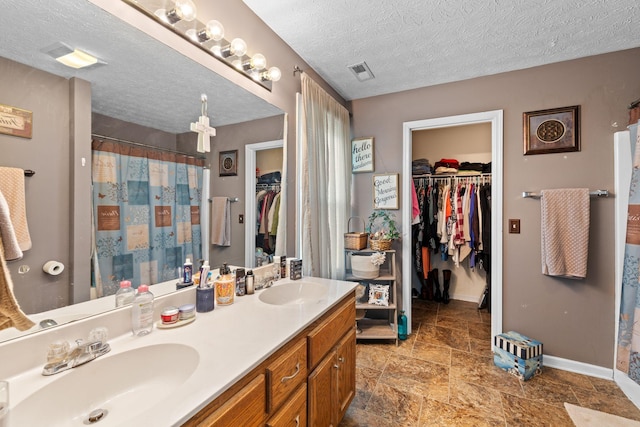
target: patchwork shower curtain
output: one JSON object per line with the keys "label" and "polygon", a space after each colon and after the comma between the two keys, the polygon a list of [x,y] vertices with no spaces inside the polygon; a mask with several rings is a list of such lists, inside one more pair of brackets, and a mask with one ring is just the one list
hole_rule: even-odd
{"label": "patchwork shower curtain", "polygon": [[638,132],[638,124],[629,127],[632,144],[631,148],[633,165],[629,195],[629,203],[628,207],[624,262],[619,320],[618,347],[616,365],[617,369],[628,374],[630,378],[640,385],[640,244],[640,136]]}
{"label": "patchwork shower curtain", "polygon": [[200,205],[204,160],[182,155],[117,142],[94,140],[92,144],[93,214],[94,239],[93,280],[98,296],[112,295],[116,292],[122,279],[130,280],[136,289],[140,284],[153,284],[179,277],[185,258],[202,259],[201,247]]}

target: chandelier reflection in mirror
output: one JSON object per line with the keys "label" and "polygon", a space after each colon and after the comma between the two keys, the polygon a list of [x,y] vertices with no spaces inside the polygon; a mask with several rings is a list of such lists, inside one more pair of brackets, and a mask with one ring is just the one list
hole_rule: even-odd
{"label": "chandelier reflection in mirror", "polygon": [[282,72],[275,66],[267,67],[267,61],[264,55],[257,53],[249,55],[246,42],[240,38],[234,38],[229,41],[225,36],[225,30],[222,24],[216,20],[210,20],[206,24],[198,21],[196,7],[192,0],[122,0],[126,3],[134,7],[153,19],[169,28],[179,35],[198,46],[224,63],[234,68],[242,74],[252,79],[270,91],[272,87],[272,82],[279,81]]}

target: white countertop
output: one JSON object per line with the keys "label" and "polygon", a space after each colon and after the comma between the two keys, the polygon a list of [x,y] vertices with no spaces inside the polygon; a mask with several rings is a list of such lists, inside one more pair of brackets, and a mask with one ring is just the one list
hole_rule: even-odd
{"label": "white countertop", "polygon": [[[328,285],[329,291],[327,296],[318,302],[295,305],[273,305],[262,302],[259,298],[260,292],[235,298],[235,303],[229,306],[218,306],[210,313],[197,313],[194,323],[171,329],[154,329],[151,334],[141,337],[125,334],[109,340],[112,349],[110,353],[86,365],[49,377],[41,376],[42,367],[35,368],[9,379],[11,386],[11,409],[38,389],[72,371],[79,370],[121,353],[141,347],[168,343],[181,344],[194,348],[199,353],[199,362],[190,377],[170,393],[153,401],[153,397],[133,394],[129,398],[144,402],[147,409],[137,414],[129,414],[125,422],[117,414],[118,408],[109,409],[110,414],[98,424],[102,426],[178,426],[185,422],[323,314],[356,287],[358,283],[316,278],[305,277],[296,282],[316,282]],[[283,278],[272,286],[276,287],[291,281]],[[123,315],[128,315],[128,311],[122,311]],[[140,360],[139,364],[145,364],[145,360]],[[172,369],[170,364],[165,369]]]}

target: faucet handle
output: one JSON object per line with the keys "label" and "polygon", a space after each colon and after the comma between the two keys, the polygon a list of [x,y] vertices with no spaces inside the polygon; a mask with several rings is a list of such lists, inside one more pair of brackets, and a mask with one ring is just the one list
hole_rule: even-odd
{"label": "faucet handle", "polygon": [[89,341],[92,342],[98,341],[102,344],[106,344],[108,337],[108,329],[105,327],[97,327],[93,329],[92,329],[89,334]]}
{"label": "faucet handle", "polygon": [[49,345],[49,349],[47,355],[47,361],[52,362],[62,360],[66,357],[70,350],[70,346],[68,342],[63,340],[59,340],[54,342]]}

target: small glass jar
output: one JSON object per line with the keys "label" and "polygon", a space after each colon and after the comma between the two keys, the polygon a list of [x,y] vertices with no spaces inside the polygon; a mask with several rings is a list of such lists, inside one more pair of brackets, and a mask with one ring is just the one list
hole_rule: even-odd
{"label": "small glass jar", "polygon": [[161,319],[163,324],[172,324],[177,322],[179,318],[179,310],[178,308],[173,306],[169,306],[169,307],[164,308],[161,313]]}

